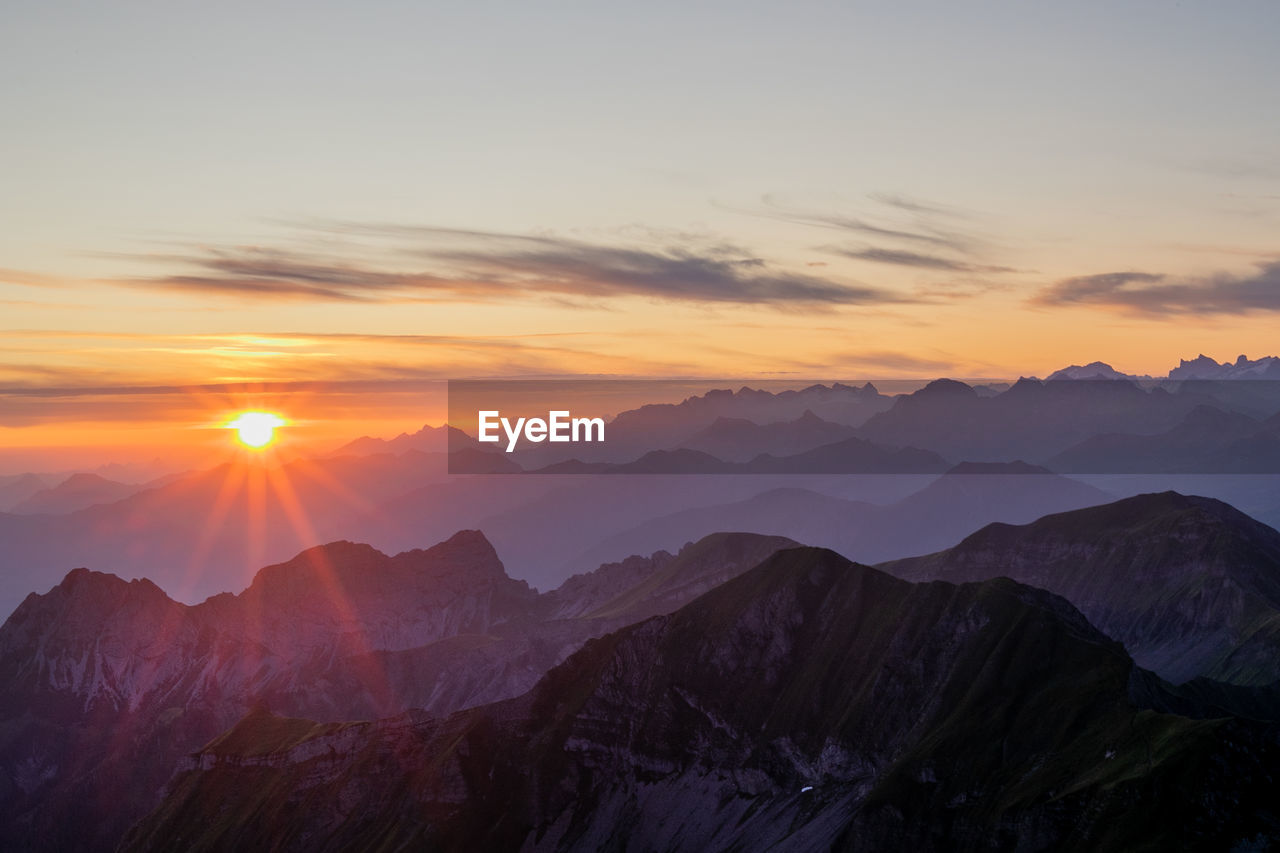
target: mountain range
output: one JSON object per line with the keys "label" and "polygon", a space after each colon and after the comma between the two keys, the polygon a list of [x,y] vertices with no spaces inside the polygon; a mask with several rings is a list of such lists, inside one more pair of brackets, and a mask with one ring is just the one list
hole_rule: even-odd
{"label": "mountain range", "polygon": [[742,534],[716,536],[673,554],[660,553],[576,578],[544,597],[508,577],[491,545],[477,532],[463,531],[432,548],[387,556],[367,546],[342,541],[304,551],[291,561],[262,569],[247,589],[190,606],[172,600],[151,582],[77,569],[45,595],[31,594],[0,629],[0,847],[6,849],[110,850],[122,831],[148,808],[177,760],[226,729],[257,703],[324,720],[371,718],[423,707],[439,713],[518,695],[588,639],[647,616],[669,611],[759,562],[790,540]]}
{"label": "mountain range", "polygon": [[[338,541],[261,570],[245,590],[190,606],[171,600],[155,584],[78,569],[45,595],[29,595],[0,632],[0,847],[107,850],[127,831],[124,849],[304,849],[323,836],[334,850],[422,842],[449,849],[525,843],[533,849],[593,849],[608,842],[669,849],[744,849],[760,839],[803,849],[929,845],[916,831],[944,832],[955,849],[984,849],[990,838],[1068,849],[1120,849],[1146,838],[1158,849],[1181,833],[1212,846],[1269,837],[1280,698],[1280,533],[1212,499],[1158,493],[1048,516],[1026,525],[991,524],[946,551],[871,568],[779,536],[719,532],[679,549],[607,563],[542,595],[509,576],[484,535],[465,530],[432,548],[387,556],[366,545]],[[937,482],[967,495],[965,482],[1061,480],[1024,464],[993,477],[988,466],[965,466]],[[804,495],[782,494],[777,505],[803,506]]]}
{"label": "mountain range", "polygon": [[827,547],[869,563],[907,555],[922,554],[952,545],[977,528],[992,521],[1028,522],[1047,514],[1102,503],[1111,497],[1101,490],[1023,463],[960,466],[906,496],[885,504],[847,499],[792,486],[778,486],[745,499],[682,510],[659,516],[603,539],[572,562],[588,566],[646,550],[671,549],[718,530],[748,530],[786,536],[805,543]]}
{"label": "mountain range", "polygon": [[798,548],[782,551],[668,616],[657,616],[590,642],[520,697],[441,718],[412,713],[378,722],[323,725],[257,710],[193,755],[170,783],[160,805],[125,836],[122,850],[314,849],[797,850],[1053,848],[1062,850],[1241,849],[1277,838],[1280,786],[1273,773],[1280,750],[1264,725],[1229,719],[1202,720],[1152,711],[1131,698],[1130,683],[1141,676],[1125,652],[1058,597],[1003,579],[971,584],[909,584],[821,549]]}
{"label": "mountain range", "polygon": [[[1179,381],[1192,380],[1229,380],[1280,379],[1280,357],[1267,356],[1252,360],[1240,354],[1234,362],[1225,361],[1221,363],[1201,353],[1193,360],[1181,359],[1179,365],[1168,372],[1166,379]],[[1049,374],[1048,380],[1072,379],[1077,380],[1133,380],[1154,381],[1150,375],[1140,376],[1121,372],[1104,362],[1096,361],[1086,365],[1072,365]]]}

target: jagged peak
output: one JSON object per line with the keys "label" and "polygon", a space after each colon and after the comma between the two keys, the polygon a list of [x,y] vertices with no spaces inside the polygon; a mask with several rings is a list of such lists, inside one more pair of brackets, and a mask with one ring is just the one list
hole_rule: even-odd
{"label": "jagged peak", "polygon": [[93,621],[114,612],[121,602],[135,602],[148,606],[168,606],[187,607],[170,598],[161,588],[148,579],[133,579],[127,581],[115,574],[81,567],[69,571],[59,583],[43,594],[32,592],[15,609],[1,630],[34,620],[34,624],[48,625],[52,613],[64,612],[68,607],[78,621]]}
{"label": "jagged peak", "polygon": [[71,570],[54,589],[69,593],[87,590],[99,591],[104,590],[116,590],[137,592],[147,594],[156,594],[168,598],[162,589],[150,580],[146,578],[126,580],[113,573],[94,570],[82,567]]}
{"label": "jagged peak", "polygon": [[395,560],[420,558],[428,560],[465,560],[470,563],[489,564],[505,575],[501,561],[495,548],[482,531],[475,529],[465,529],[457,532],[447,539],[427,549],[414,549],[396,555]]}

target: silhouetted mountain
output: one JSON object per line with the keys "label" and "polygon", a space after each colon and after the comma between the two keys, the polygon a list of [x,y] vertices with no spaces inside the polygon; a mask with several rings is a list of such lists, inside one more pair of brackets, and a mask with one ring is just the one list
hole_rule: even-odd
{"label": "silhouetted mountain", "polygon": [[77,473],[50,488],[41,490],[11,507],[9,512],[16,515],[41,514],[65,514],[96,505],[117,502],[149,487],[112,481],[92,473]]}
{"label": "silhouetted mountain", "polygon": [[[745,420],[763,425],[796,420],[808,412],[823,420],[843,425],[858,426],[874,413],[889,409],[893,398],[882,395],[869,383],[859,388],[835,382],[832,386],[815,385],[799,390],[788,390],[776,393],[744,387],[735,392],[727,390],[713,390],[699,396],[690,397],[678,404],[652,404],[619,413],[609,425],[607,447],[611,452],[632,453],[686,446],[688,441],[721,418]],[[607,461],[619,461],[615,455]],[[586,461],[602,461],[594,458]]]}
{"label": "silhouetted mountain", "polygon": [[474,440],[465,433],[446,424],[436,427],[425,425],[415,433],[402,433],[393,439],[387,440],[367,436],[363,436],[345,444],[327,455],[334,456],[363,456],[388,453],[398,455],[412,450],[424,453],[446,453],[451,450],[459,449]]}
{"label": "silhouetted mountain", "polygon": [[6,512],[12,507],[53,485],[49,477],[32,473],[27,474],[11,475],[0,477],[0,512]]}
{"label": "silhouetted mountain", "polygon": [[577,564],[594,565],[630,554],[675,548],[718,530],[752,530],[834,549],[850,557],[872,562],[928,552],[953,545],[978,528],[994,521],[1025,523],[1054,512],[1089,506],[1111,500],[1111,496],[1093,487],[1020,463],[963,463],[914,494],[886,506],[847,500],[792,487],[776,488],[742,500],[687,509],[653,518],[603,539],[575,560]]}
{"label": "silhouetted mountain", "polygon": [[659,549],[672,550],[720,530],[751,530],[763,534],[785,536],[798,542],[811,543],[843,550],[857,542],[881,508],[869,503],[843,499],[805,489],[783,487],[766,491],[743,500],[687,509],[657,517],[603,539],[575,558],[575,565],[593,565],[619,559],[628,554],[645,553]]}
{"label": "silhouetted mountain", "polygon": [[1055,592],[1069,599],[1101,630],[1123,643],[1139,664],[1176,683],[1200,676],[1243,685],[1267,685],[1280,677],[1280,534],[1220,501],[1168,492],[1130,498],[1106,505],[1053,515],[1020,527],[990,524],[951,549],[932,555],[884,563],[883,569],[912,580],[940,579],[958,582],[1004,576]]}
{"label": "silhouetted mountain", "polygon": [[881,473],[904,474],[937,473],[947,470],[949,464],[936,454],[911,447],[887,447],[854,437],[785,457],[762,454],[745,463],[726,462],[702,451],[687,449],[649,451],[638,459],[625,463],[588,463],[576,459],[551,465],[530,473],[545,474],[875,474]]}
{"label": "silhouetted mountain", "polygon": [[721,417],[683,442],[681,447],[704,452],[729,462],[747,462],[763,454],[774,456],[790,456],[853,437],[856,431],[853,427],[823,420],[810,410],[806,411],[796,420],[761,425],[746,419]]}
{"label": "silhouetted mountain", "polygon": [[949,463],[934,452],[909,446],[877,444],[862,438],[854,437],[785,457],[761,455],[742,466],[745,471],[756,473],[836,474],[902,474],[941,473],[950,467]]}
{"label": "silhouetted mountain", "polygon": [[1055,371],[1047,377],[1048,381],[1069,379],[1070,380],[1135,380],[1148,377],[1140,377],[1117,371],[1108,364],[1100,361],[1096,361],[1086,365],[1073,365]]}
{"label": "silhouetted mountain", "polygon": [[157,810],[130,831],[122,850],[314,849],[319,838],[330,849],[539,850],[740,850],[1241,849],[1280,841],[1280,786],[1274,774],[1280,748],[1261,727],[1234,720],[1201,721],[1143,710],[1128,697],[1136,671],[1121,647],[1095,630],[1063,599],[1004,580],[964,585],[907,583],[818,549],[791,549],[682,608],[592,641],[520,698],[436,719],[413,714],[373,723],[319,725],[257,710],[192,757]]}
{"label": "silhouetted mountain", "polygon": [[1155,435],[1107,434],[1095,436],[1049,459],[1048,466],[1063,473],[1239,473],[1243,474],[1280,473],[1280,423],[1263,423],[1246,415],[1224,411],[1208,405],[1196,406],[1174,429]]}
{"label": "silhouetted mountain", "polygon": [[898,397],[890,410],[872,417],[858,431],[871,441],[926,448],[948,458],[982,461],[1012,461],[1019,458],[1037,464],[1097,434],[1159,432],[1172,428],[1196,406],[1212,402],[1212,398],[1199,393],[1171,393],[1161,388],[1144,389],[1129,381],[1040,381],[1022,378],[1008,390],[991,397],[980,397],[968,385],[950,380],[938,380],[912,394]]}

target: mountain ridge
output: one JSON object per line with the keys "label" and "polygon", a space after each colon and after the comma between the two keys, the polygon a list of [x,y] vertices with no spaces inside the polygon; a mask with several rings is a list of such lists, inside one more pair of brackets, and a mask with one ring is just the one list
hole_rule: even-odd
{"label": "mountain ridge", "polygon": [[778,551],[767,561],[666,616],[657,616],[590,642],[522,697],[437,719],[406,716],[335,731],[314,731],[308,722],[257,716],[195,756],[156,811],[130,830],[122,850],[153,850],[176,841],[189,850],[250,847],[291,850],[323,837],[335,848],[358,850],[411,845],[443,850],[754,849],[778,845],[797,850],[935,847],[943,831],[949,849],[972,850],[1029,842],[1064,849],[1116,850],[1188,841],[1225,847],[1275,829],[1274,782],[1264,771],[1277,749],[1257,728],[1237,721],[1196,721],[1142,710],[1128,699],[1132,661],[1061,599],[1003,579],[974,584],[909,584],[817,548]]}
{"label": "mountain ridge", "polygon": [[1243,686],[1272,683],[1280,669],[1280,533],[1216,499],[1165,492],[1127,498],[1109,504],[1050,515],[1025,525],[990,524],[950,549],[927,555],[880,564],[887,571],[912,580],[931,578],[967,581],[1002,575],[1055,592],[1071,601],[1103,631],[1123,642],[1138,663],[1177,683],[1200,675]]}

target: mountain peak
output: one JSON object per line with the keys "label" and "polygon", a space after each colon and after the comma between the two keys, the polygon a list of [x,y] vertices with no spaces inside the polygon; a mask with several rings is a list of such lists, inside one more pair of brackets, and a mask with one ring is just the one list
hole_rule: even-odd
{"label": "mountain peak", "polygon": [[1135,377],[1116,370],[1110,365],[1101,361],[1095,361],[1085,365],[1073,365],[1056,371],[1048,376],[1048,381],[1061,380],[1123,380],[1134,379]]}
{"label": "mountain peak", "polygon": [[963,382],[945,378],[940,378],[930,382],[910,396],[934,396],[977,397],[976,393],[972,387]]}
{"label": "mountain peak", "polygon": [[506,576],[505,569],[493,545],[479,529],[465,529],[457,532],[447,539],[427,549],[416,549],[396,555],[394,561],[411,560],[415,562],[439,562],[479,569],[486,574]]}

